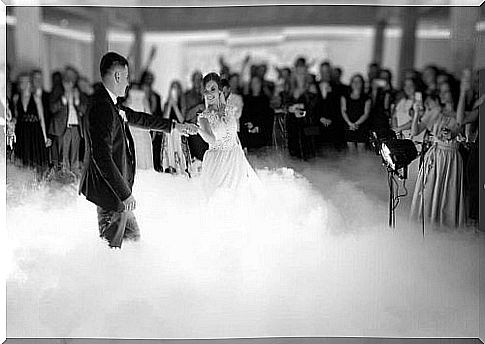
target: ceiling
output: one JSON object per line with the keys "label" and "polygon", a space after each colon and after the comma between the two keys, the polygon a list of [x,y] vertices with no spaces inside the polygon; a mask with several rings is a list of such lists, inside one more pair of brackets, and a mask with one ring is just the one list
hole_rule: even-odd
{"label": "ceiling", "polygon": [[[386,19],[390,25],[399,25],[399,16],[401,7],[353,6],[290,5],[269,5],[265,6],[200,7],[98,7],[76,6],[46,6],[42,8],[43,21],[53,24],[80,30],[87,31],[91,30],[93,18],[104,12],[110,27],[123,30],[132,30],[135,25],[146,31],[183,31],[223,29],[240,29],[260,27],[340,25],[365,26],[373,25],[380,19]],[[448,26],[449,7],[438,6],[434,7],[416,7],[420,22],[433,26]],[[482,17],[485,17],[485,7],[482,5]],[[7,7],[7,13],[12,13],[12,7]]]}

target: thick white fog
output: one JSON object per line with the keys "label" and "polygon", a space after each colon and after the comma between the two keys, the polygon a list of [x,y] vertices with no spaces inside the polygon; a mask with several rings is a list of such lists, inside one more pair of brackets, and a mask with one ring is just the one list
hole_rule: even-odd
{"label": "thick white fog", "polygon": [[388,228],[387,174],[375,155],[340,157],[329,155],[304,163],[281,156],[262,154],[250,158],[265,186],[265,196],[250,204],[234,204],[229,200],[209,208],[202,201],[197,180],[138,170],[134,190],[137,206],[135,212],[143,238],[137,243],[124,242],[122,250],[111,250],[99,239],[95,207],[77,194],[76,186],[43,185],[32,191],[27,185],[28,173],[8,166],[7,217],[11,251],[7,289],[7,337],[66,337],[189,338],[283,336],[404,336],[476,337],[478,333],[479,249],[477,234],[473,231],[447,232],[429,231],[424,239],[419,224],[408,224],[407,217],[417,162],[413,163],[408,183],[409,195],[397,209],[397,228]]}

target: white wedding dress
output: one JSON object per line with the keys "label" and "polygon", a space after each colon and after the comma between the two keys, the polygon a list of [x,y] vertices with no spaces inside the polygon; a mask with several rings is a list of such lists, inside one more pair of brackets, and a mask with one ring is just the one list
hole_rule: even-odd
{"label": "white wedding dress", "polygon": [[203,189],[207,198],[214,198],[214,196],[224,194],[239,198],[262,193],[261,183],[257,175],[247,160],[237,135],[238,121],[235,107],[229,104],[223,108],[222,115],[206,109],[198,118],[207,118],[212,132],[215,137],[215,141],[209,144],[209,148],[205,153],[202,164],[201,180]]}

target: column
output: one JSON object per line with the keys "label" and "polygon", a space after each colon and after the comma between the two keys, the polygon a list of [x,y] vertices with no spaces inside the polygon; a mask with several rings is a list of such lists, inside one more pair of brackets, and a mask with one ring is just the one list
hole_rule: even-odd
{"label": "column", "polygon": [[375,26],[374,40],[374,44],[373,57],[372,61],[382,65],[383,61],[384,47],[384,42],[385,38],[384,34],[387,23],[385,20],[381,19],[379,20],[378,20]]}
{"label": "column", "polygon": [[478,43],[478,34],[476,28],[480,13],[480,7],[450,7],[450,18],[451,40],[451,49],[453,65],[452,68],[455,75],[459,76],[464,68],[473,68],[475,59],[476,47]]}
{"label": "column", "polygon": [[41,15],[41,7],[29,7],[20,6],[14,7],[14,11],[16,19],[15,36],[15,44],[16,70],[21,71],[28,70],[34,68],[39,68],[41,63],[41,35],[40,31]]}
{"label": "column", "polygon": [[416,35],[417,19],[418,13],[417,8],[413,7],[405,7],[401,9],[401,26],[402,34],[401,38],[399,58],[398,69],[399,80],[398,85],[402,83],[406,70],[413,69],[415,61],[416,41]]}
{"label": "column", "polygon": [[134,40],[132,50],[132,65],[130,65],[130,69],[131,79],[138,80],[140,78],[143,66],[142,63],[143,35],[143,31],[140,26],[135,26],[133,30],[134,34]]}
{"label": "column", "polygon": [[105,8],[99,8],[96,13],[93,19],[93,33],[94,37],[93,52],[93,70],[92,81],[95,82],[101,81],[100,71],[99,67],[102,56],[108,51],[108,42],[107,38],[108,22],[108,15]]}

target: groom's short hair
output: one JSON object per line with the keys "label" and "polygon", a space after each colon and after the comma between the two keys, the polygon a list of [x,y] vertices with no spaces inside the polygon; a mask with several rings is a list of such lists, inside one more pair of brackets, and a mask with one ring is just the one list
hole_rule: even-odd
{"label": "groom's short hair", "polygon": [[102,78],[110,72],[114,67],[119,66],[123,67],[128,66],[128,62],[126,58],[119,54],[114,52],[107,52],[102,58],[100,64],[100,73]]}

